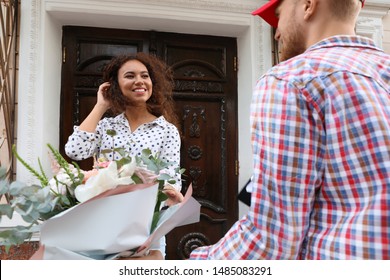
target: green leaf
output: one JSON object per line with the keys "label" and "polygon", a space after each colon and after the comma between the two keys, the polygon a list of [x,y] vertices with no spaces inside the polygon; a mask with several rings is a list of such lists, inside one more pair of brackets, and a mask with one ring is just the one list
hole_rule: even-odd
{"label": "green leaf", "polygon": [[185,173],[186,169],[185,168],[181,168],[179,167],[175,169],[175,172],[180,174],[183,175]]}
{"label": "green leaf", "polygon": [[152,221],[150,233],[152,233],[155,229],[158,223],[160,216],[160,212],[158,211],[156,212],[154,212]]}
{"label": "green leaf", "polygon": [[107,129],[106,131],[107,135],[112,136],[112,137],[118,134],[116,132],[114,129]]}
{"label": "green leaf", "polygon": [[43,178],[43,182],[41,179],[42,186],[46,186],[47,185],[49,180],[48,179],[44,171],[43,167],[39,158],[38,159],[38,163],[42,178]]}
{"label": "green leaf", "polygon": [[152,155],[152,154],[151,150],[148,148],[144,149],[143,149],[141,153],[141,155],[147,158],[150,158],[148,157]]}
{"label": "green leaf", "polygon": [[117,167],[118,169],[127,164],[131,162],[131,159],[127,158],[123,158],[121,159],[116,161],[117,163]]}
{"label": "green leaf", "polygon": [[59,200],[61,204],[68,206],[72,205],[71,204],[69,198],[65,195],[60,194],[59,196]]}
{"label": "green leaf", "polygon": [[167,181],[172,179],[172,178],[169,174],[163,173],[162,173],[158,176],[158,180],[162,180]]}
{"label": "green leaf", "polygon": [[158,201],[159,201],[161,202],[167,200],[168,198],[168,196],[164,193],[160,191],[158,193],[158,199],[157,197]]}
{"label": "green leaf", "polygon": [[33,232],[27,227],[22,226],[18,226],[13,228],[5,230],[0,231],[0,245],[6,246],[5,247],[7,253],[8,253],[9,248],[14,245],[19,245],[25,242],[26,240],[31,239]]}
{"label": "green leaf", "polygon": [[158,166],[155,161],[151,160],[150,158],[142,157],[143,162],[147,167],[147,169],[156,173],[158,173],[160,170]]}
{"label": "green leaf", "polygon": [[8,193],[9,189],[9,183],[5,180],[1,180],[0,183],[0,196],[5,194]]}
{"label": "green leaf", "polygon": [[128,155],[126,151],[123,147],[119,147],[121,148],[114,148],[114,152],[116,152],[123,158],[121,159],[131,160],[131,159]]}
{"label": "green leaf", "polygon": [[12,205],[6,204],[0,204],[0,216],[6,215],[9,219],[12,219],[13,214],[14,210],[11,206]]}
{"label": "green leaf", "polygon": [[23,183],[16,181],[14,182],[12,182],[9,187],[9,194],[13,196],[19,195],[19,194],[23,192],[23,189],[27,188],[27,185]]}
{"label": "green leaf", "polygon": [[143,182],[137,175],[133,174],[134,175],[130,178],[136,183],[134,184],[142,184]]}
{"label": "green leaf", "polygon": [[79,166],[76,162],[72,162],[72,163],[76,168],[78,172],[78,178],[80,183],[82,182],[85,176],[84,174],[81,170]]}
{"label": "green leaf", "polygon": [[1,180],[5,179],[7,172],[6,168],[0,166],[0,179],[3,179]]}
{"label": "green leaf", "polygon": [[42,185],[42,186],[46,186],[48,184],[48,180],[45,174],[40,174],[26,162],[22,159],[16,151],[16,147],[14,144],[12,147],[12,151],[15,156],[30,172],[33,175],[37,178],[38,178]]}
{"label": "green leaf", "polygon": [[104,154],[108,154],[113,152],[113,150],[111,149],[105,149],[101,150],[101,153]]}

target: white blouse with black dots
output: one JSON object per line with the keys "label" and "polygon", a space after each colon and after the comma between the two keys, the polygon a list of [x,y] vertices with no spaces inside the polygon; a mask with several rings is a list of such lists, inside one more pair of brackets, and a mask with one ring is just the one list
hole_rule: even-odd
{"label": "white blouse with black dots", "polygon": [[[176,127],[172,124],[168,122],[161,116],[150,123],[146,123],[138,127],[135,131],[131,131],[129,124],[123,113],[115,117],[102,119],[98,124],[95,133],[81,131],[78,126],[74,126],[74,131],[69,137],[65,147],[65,151],[68,156],[74,160],[82,160],[96,155],[97,157],[101,156],[101,151],[106,149],[111,150],[115,148],[123,147],[132,156],[136,155],[140,156],[143,149],[149,148],[153,154],[160,153],[160,158],[165,162],[173,163],[164,171],[175,177],[176,181],[175,188],[181,190],[181,178],[175,173],[175,169],[179,167],[180,161],[180,148],[181,142],[179,133]],[[111,152],[103,155],[109,160],[113,159],[117,160],[121,158],[120,154]],[[114,130],[116,135],[114,136],[107,134],[107,130]]]}

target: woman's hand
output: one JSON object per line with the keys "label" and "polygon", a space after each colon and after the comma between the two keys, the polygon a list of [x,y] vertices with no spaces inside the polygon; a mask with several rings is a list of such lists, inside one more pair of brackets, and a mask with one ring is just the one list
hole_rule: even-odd
{"label": "woman's hand", "polygon": [[171,206],[179,203],[183,201],[184,198],[180,191],[179,191],[172,186],[168,184],[164,186],[163,193],[165,193],[168,197],[168,198],[165,203],[167,206]]}
{"label": "woman's hand", "polygon": [[110,103],[105,99],[105,95],[110,86],[110,83],[108,82],[103,82],[99,87],[97,94],[97,101],[96,106],[100,108],[105,111],[107,111],[110,107]]}
{"label": "woman's hand", "polygon": [[82,123],[80,125],[80,130],[92,133],[94,133],[98,124],[98,123],[104,114],[110,107],[110,102],[107,101],[104,97],[104,92],[106,92],[110,86],[110,83],[106,82],[102,84],[99,87],[97,94],[97,102],[92,110]]}

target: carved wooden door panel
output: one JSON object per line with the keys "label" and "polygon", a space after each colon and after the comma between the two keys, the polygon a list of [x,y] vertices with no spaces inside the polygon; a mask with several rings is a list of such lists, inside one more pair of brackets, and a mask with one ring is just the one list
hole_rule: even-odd
{"label": "carved wooden door panel", "polygon": [[[237,191],[237,161],[238,157],[237,126],[237,82],[235,65],[236,57],[236,40],[232,38],[155,32],[147,32],[74,27],[64,27],[63,45],[66,50],[66,57],[64,61],[62,75],[61,128],[60,145],[62,149],[73,129],[73,125],[79,124],[89,113],[96,101],[96,90],[101,81],[101,70],[112,56],[124,52],[140,51],[154,53],[164,59],[173,68],[175,80],[174,96],[177,112],[181,120],[182,141],[181,156],[181,166],[186,169],[183,185],[183,194],[187,189],[188,185],[192,183],[195,198],[201,203],[201,218],[199,223],[176,228],[167,235],[167,259],[186,259],[193,248],[217,242],[237,219],[238,214]],[[81,167],[87,169],[91,168],[91,161],[83,161]]]}
{"label": "carved wooden door panel", "polygon": [[158,51],[169,65],[173,68],[175,81],[175,91],[174,96],[178,114],[182,121],[181,129],[183,134],[181,154],[181,165],[186,168],[186,175],[183,189],[187,188],[188,184],[192,183],[195,198],[202,204],[200,223],[187,226],[173,230],[167,237],[167,245],[177,243],[177,246],[167,246],[167,258],[174,259],[188,258],[190,252],[196,247],[217,242],[237,219],[237,202],[236,198],[237,188],[236,164],[237,156],[237,82],[235,65],[236,49],[236,39],[228,38],[165,33],[157,35],[157,41],[160,47]]}

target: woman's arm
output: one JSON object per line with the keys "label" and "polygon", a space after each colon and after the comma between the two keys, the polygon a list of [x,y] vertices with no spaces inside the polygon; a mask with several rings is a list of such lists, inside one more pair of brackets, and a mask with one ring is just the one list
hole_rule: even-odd
{"label": "woman's arm", "polygon": [[97,102],[92,110],[80,126],[75,126],[72,135],[70,135],[66,144],[65,145],[65,151],[68,156],[74,160],[82,160],[93,156],[96,151],[98,143],[98,137],[97,131],[99,122],[105,112],[109,109],[110,105],[104,97],[103,93],[107,90],[110,84],[107,82],[100,85],[97,94]]}

